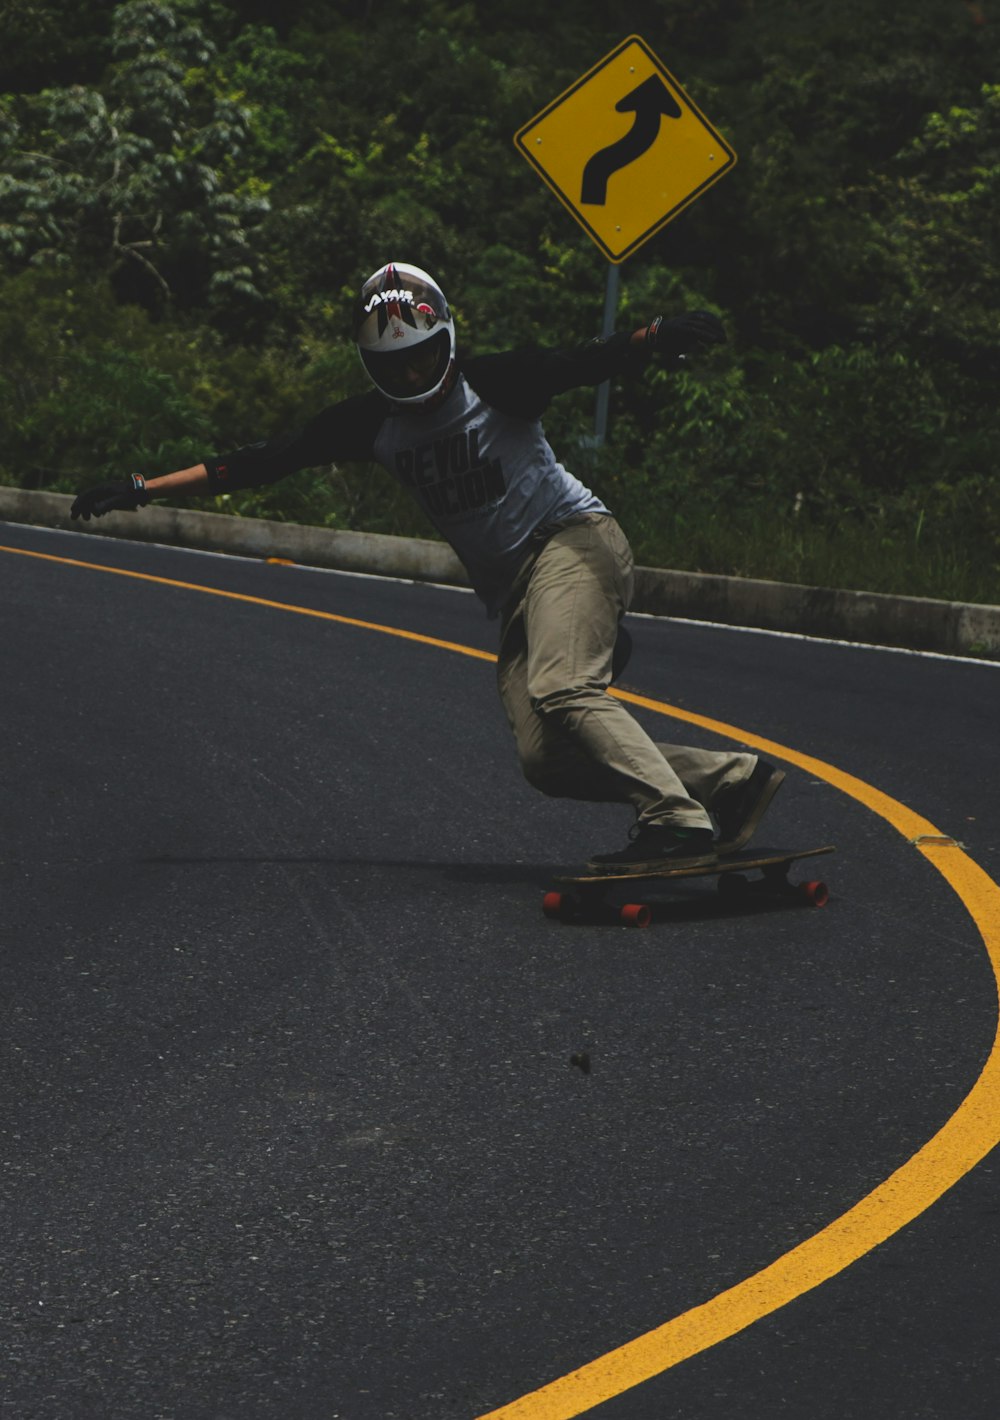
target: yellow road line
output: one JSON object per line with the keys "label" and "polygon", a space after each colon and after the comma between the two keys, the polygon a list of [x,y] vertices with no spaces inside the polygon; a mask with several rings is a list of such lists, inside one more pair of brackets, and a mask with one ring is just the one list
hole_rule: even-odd
{"label": "yellow road line", "polygon": [[614,691],[619,698],[631,704],[693,724],[728,738],[737,740],[766,755],[778,757],[799,767],[815,777],[823,779],[886,819],[909,840],[925,836],[940,837],[939,831],[925,819],[894,799],[857,778],[823,761],[804,754],[730,724],[716,720],[629,692]]}
{"label": "yellow road line", "polygon": [[[808,1240],[733,1287],[543,1387],[482,1416],[478,1420],[571,1420],[741,1331],[839,1273],[911,1222],[983,1159],[1000,1140],[1000,1042],[995,1040],[988,1060],[973,1088],[942,1129],[900,1168],[853,1207]],[[958,848],[927,850],[926,854],[963,900],[983,936],[996,977],[1000,983],[1000,888]]]}
{"label": "yellow road line", "polygon": [[[845,1269],[916,1218],[987,1155],[1000,1140],[1000,1033],[978,1079],[947,1123],[898,1170],[837,1219],[760,1271],[688,1311],[534,1391],[481,1416],[477,1420],[571,1420],[744,1329]],[[793,764],[844,792],[886,820],[938,870],[962,901],[980,931],[1000,990],[1000,888],[961,848],[926,819],[883,792],[832,765],[726,723],[628,692],[614,691],[623,701],[671,718],[693,724]],[[0,547],[4,551],[259,605],[387,634],[487,661],[496,661],[491,653],[396,628],[201,585],[16,548]]]}
{"label": "yellow road line", "polygon": [[[969,1094],[941,1130],[899,1169],[840,1217],[762,1270],[716,1296],[572,1372],[482,1416],[477,1420],[571,1420],[741,1331],[834,1276],[906,1226],[972,1169],[1000,1142],[1000,1032],[983,1069]],[[628,692],[613,692],[626,702],[712,731],[799,767],[833,785],[888,821],[933,864],[959,896],[979,929],[1000,990],[1000,888],[965,852],[924,818],[869,784],[824,762],[728,724]]]}
{"label": "yellow road line", "polygon": [[497,661],[494,654],[463,645],[392,627],[309,608],[212,587],[111,566],[0,545],[0,551],[50,562],[113,574],[145,582],[212,595],[231,600],[275,609],[377,632],[436,647],[482,660]]}

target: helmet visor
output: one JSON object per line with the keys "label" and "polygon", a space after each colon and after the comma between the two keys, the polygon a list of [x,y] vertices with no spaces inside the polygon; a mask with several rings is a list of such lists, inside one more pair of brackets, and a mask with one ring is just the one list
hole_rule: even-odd
{"label": "helmet visor", "polygon": [[446,375],[451,356],[451,335],[448,329],[444,328],[418,344],[384,352],[360,349],[360,354],[373,383],[392,399],[405,400],[418,399],[435,391]]}

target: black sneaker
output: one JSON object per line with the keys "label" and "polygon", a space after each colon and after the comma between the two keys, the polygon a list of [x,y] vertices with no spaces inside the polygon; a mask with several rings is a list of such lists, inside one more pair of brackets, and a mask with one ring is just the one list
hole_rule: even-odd
{"label": "black sneaker", "polygon": [[716,847],[719,854],[736,852],[749,842],[764,813],[785,777],[785,772],[764,760],[759,760],[748,779],[741,784],[720,794],[709,808],[719,824],[719,837]]}
{"label": "black sneaker", "polygon": [[636,825],[630,832],[630,842],[625,848],[614,853],[594,855],[589,862],[588,868],[596,873],[639,873],[677,862],[698,866],[713,862],[716,856],[713,833],[710,829],[686,828],[650,825]]}

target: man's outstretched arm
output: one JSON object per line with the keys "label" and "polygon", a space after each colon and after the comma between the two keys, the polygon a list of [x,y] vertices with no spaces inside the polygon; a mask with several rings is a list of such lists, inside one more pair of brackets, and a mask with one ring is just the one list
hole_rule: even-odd
{"label": "man's outstretched arm", "polygon": [[190,468],[151,478],[145,480],[147,490],[152,497],[168,495],[203,494],[208,491],[208,469],[204,463],[200,463]]}
{"label": "man's outstretched arm", "polygon": [[656,316],[647,326],[593,339],[572,347],[539,347],[476,357],[465,363],[465,371],[471,385],[489,402],[505,412],[526,417],[538,417],[544,412],[551,398],[572,389],[600,384],[609,379],[639,374],[656,356],[679,368],[684,356],[698,354],[726,339],[723,324],[715,315],[700,310],[673,317]]}
{"label": "man's outstretched arm", "polygon": [[338,460],[370,460],[373,456],[374,439],[385,412],[385,403],[374,393],[352,397],[326,409],[302,428],[236,450],[231,454],[207,460],[186,469],[146,478],[136,473],[119,482],[105,483],[80,492],[71,508],[72,519],[98,517],[115,510],[134,510],[147,504],[151,498],[176,495],[209,496],[272,483],[300,470]]}
{"label": "man's outstretched arm", "polygon": [[147,504],[152,497],[182,494],[203,494],[208,491],[208,469],[203,463],[187,469],[147,479],[137,474],[120,481],[101,484],[86,490],[77,495],[71,507],[72,519],[81,518],[85,521],[118,510],[132,511]]}

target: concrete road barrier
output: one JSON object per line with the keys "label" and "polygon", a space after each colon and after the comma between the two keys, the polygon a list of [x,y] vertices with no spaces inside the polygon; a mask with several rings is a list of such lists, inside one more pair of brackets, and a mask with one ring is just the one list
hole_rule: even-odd
{"label": "concrete road barrier", "polygon": [[[642,567],[637,570],[634,611],[951,654],[1000,659],[1000,607],[807,586],[699,573]],[[70,520],[72,496],[0,487],[0,520],[74,530],[97,537],[121,537],[260,558],[282,558],[305,565],[467,587],[465,570],[449,547],[433,540],[334,530],[186,509],[152,505],[136,513],[115,513],[87,523]]]}
{"label": "concrete road barrier", "polygon": [[113,513],[85,522],[70,519],[71,495],[0,488],[0,520],[73,530],[98,537],[124,538],[258,558],[279,557],[306,565],[456,585],[469,585],[463,566],[448,546],[432,540],[343,531],[210,512],[195,508],[187,509],[150,505],[134,513]]}

